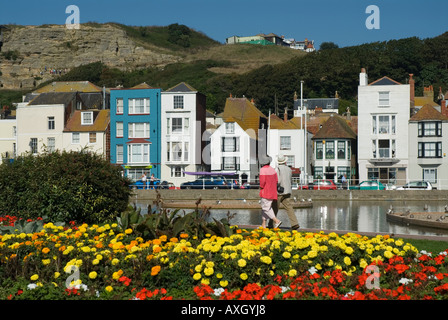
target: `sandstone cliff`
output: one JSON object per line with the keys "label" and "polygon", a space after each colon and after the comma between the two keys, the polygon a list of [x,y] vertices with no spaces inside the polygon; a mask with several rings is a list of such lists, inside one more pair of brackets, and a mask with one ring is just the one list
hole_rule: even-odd
{"label": "sandstone cliff", "polygon": [[32,89],[39,84],[80,65],[100,61],[109,66],[125,70],[154,66],[163,66],[169,63],[180,61],[180,57],[160,48],[141,43],[137,43],[127,35],[125,31],[113,25],[106,24],[99,26],[81,25],[79,30],[68,30],[65,25],[27,26],[10,26],[8,30],[3,30],[3,44],[0,57],[0,89]]}

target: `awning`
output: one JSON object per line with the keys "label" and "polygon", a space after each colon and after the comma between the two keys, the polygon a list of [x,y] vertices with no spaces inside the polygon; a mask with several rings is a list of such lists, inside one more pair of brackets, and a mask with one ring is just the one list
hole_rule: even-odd
{"label": "awning", "polygon": [[185,174],[192,175],[234,175],[236,174],[235,172],[231,173],[233,172],[184,172]]}

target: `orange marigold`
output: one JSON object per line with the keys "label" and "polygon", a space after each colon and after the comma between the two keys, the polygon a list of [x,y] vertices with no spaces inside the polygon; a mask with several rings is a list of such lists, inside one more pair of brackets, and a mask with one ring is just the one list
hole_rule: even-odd
{"label": "orange marigold", "polygon": [[156,275],[160,272],[161,268],[162,267],[158,265],[151,268],[151,276],[155,276]]}

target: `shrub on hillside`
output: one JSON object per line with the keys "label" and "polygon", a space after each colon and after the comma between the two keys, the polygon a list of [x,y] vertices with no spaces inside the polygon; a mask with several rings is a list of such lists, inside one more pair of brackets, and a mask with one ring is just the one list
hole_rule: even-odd
{"label": "shrub on hillside", "polygon": [[13,163],[5,163],[0,166],[0,215],[8,214],[23,218],[29,218],[48,217],[49,221],[98,223],[111,220],[127,208],[130,191],[129,185],[130,181],[122,175],[122,169],[111,164],[101,156],[84,151],[78,152],[68,152],[64,151],[41,154],[36,156],[29,154],[18,157]]}

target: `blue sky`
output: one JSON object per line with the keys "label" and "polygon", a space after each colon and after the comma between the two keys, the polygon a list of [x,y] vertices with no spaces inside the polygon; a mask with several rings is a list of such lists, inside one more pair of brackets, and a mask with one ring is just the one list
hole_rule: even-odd
{"label": "blue sky", "polygon": [[[448,19],[444,5],[445,0],[285,0],[166,0],[17,0],[15,1],[3,1],[0,5],[0,24],[14,23],[21,25],[64,24],[68,16],[65,12],[67,5],[77,5],[80,11],[80,22],[116,22],[129,25],[148,26],[164,26],[173,23],[184,24],[209,36],[217,41],[224,42],[226,37],[237,35],[242,36],[263,33],[273,33],[298,40],[308,39],[314,40],[318,48],[321,42],[332,41],[342,47],[371,42],[405,38],[415,36],[422,38],[434,37],[448,31]],[[365,13],[368,5],[376,5],[380,11],[380,29],[367,30],[365,23],[370,14]]]}

